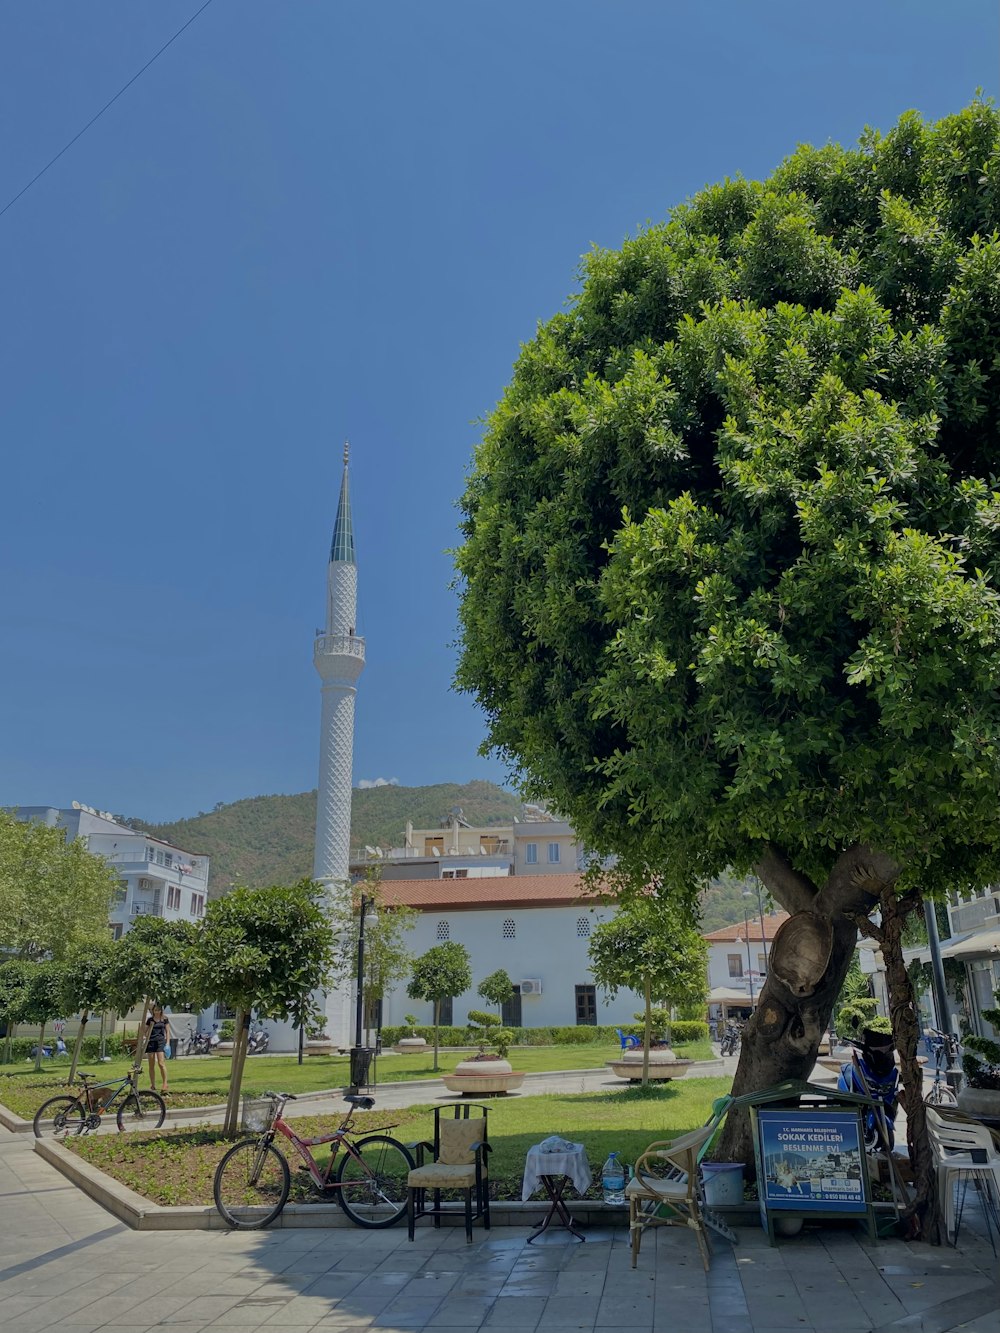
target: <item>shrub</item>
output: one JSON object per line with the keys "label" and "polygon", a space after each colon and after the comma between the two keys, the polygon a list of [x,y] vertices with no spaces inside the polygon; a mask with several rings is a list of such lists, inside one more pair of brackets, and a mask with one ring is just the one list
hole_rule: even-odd
{"label": "shrub", "polygon": [[[434,1038],[434,1025],[412,1025],[406,1024],[386,1026],[381,1029],[381,1038],[383,1046],[392,1046],[403,1037],[420,1036],[430,1043]],[[440,1047],[463,1046],[471,1044],[469,1031],[466,1027],[450,1026],[441,1026],[438,1030]]]}
{"label": "shrub", "polygon": [[685,1044],[708,1039],[709,1033],[708,1023],[703,1020],[674,1019],[671,1024],[672,1040],[678,1044]]}
{"label": "shrub", "polygon": [[233,1041],[235,1037],[235,1021],[231,1019],[223,1020],[219,1029],[219,1036],[221,1041]]}

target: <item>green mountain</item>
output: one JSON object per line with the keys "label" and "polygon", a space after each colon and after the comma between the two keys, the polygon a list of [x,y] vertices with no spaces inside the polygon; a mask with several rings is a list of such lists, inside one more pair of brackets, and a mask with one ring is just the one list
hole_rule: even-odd
{"label": "green mountain", "polygon": [[[255,886],[290,882],[312,873],[315,825],[316,791],[295,794],[251,797],[184,820],[156,825],[135,819],[128,821],[184,850],[211,857],[210,891],[219,892],[235,882]],[[479,780],[464,784],[441,784],[421,787],[383,786],[352,791],[351,847],[401,846],[405,823],[409,819],[415,827],[437,828],[452,809],[459,806],[467,823],[483,826],[510,823],[522,804],[517,796],[489,781]]]}

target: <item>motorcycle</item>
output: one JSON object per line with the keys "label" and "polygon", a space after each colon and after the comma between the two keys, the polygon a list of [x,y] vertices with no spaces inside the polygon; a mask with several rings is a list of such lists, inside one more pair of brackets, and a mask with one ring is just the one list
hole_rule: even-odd
{"label": "motorcycle", "polygon": [[864,1144],[867,1151],[885,1147],[891,1153],[895,1144],[894,1126],[899,1107],[899,1075],[896,1065],[893,1039],[890,1034],[877,1032],[865,1028],[859,1040],[847,1040],[852,1049],[852,1060],[841,1067],[837,1085],[839,1090],[869,1097],[882,1105],[882,1115],[875,1108],[866,1108],[863,1113]]}
{"label": "motorcycle", "polygon": [[251,1031],[248,1038],[247,1054],[252,1055],[263,1054],[267,1052],[269,1045],[269,1033],[261,1027]]}
{"label": "motorcycle", "polygon": [[723,1056],[736,1054],[741,1044],[742,1025],[729,1019],[723,1032],[720,1044],[720,1052]]}

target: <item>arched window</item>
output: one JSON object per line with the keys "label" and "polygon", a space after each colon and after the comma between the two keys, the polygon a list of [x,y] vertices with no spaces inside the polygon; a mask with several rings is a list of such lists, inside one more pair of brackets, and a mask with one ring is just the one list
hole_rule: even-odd
{"label": "arched window", "polygon": [[436,937],[438,941],[448,941],[450,938],[450,930],[448,920],[438,920],[436,928]]}
{"label": "arched window", "polygon": [[512,917],[503,920],[502,931],[502,937],[506,940],[513,940],[516,936],[516,930],[515,921]]}

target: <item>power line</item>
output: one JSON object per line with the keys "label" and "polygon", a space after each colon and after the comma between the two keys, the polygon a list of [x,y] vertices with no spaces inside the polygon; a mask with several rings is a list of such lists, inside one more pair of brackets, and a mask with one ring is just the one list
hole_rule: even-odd
{"label": "power line", "polygon": [[64,146],[0,211],[1,217],[54,165],[141,76],[183,33],[209,6],[214,0],[206,0],[201,6],[138,71]]}

